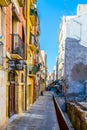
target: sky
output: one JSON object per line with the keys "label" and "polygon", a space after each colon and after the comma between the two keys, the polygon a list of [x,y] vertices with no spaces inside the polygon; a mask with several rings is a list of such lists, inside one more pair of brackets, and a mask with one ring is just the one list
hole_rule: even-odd
{"label": "sky", "polygon": [[53,68],[56,63],[56,58],[58,55],[58,36],[59,28],[61,21],[62,16],[72,15],[76,15],[77,7],[78,4],[87,4],[87,0],[37,0],[37,6],[40,22],[40,34],[39,39],[40,45],[40,49],[45,51],[47,55],[47,63],[48,71],[49,73],[53,72]]}

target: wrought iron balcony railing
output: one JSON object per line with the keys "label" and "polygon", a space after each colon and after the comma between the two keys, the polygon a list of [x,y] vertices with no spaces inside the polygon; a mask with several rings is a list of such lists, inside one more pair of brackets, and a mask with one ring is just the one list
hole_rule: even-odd
{"label": "wrought iron balcony railing", "polygon": [[33,4],[30,9],[30,16],[31,22],[33,26],[37,26],[38,22],[37,19],[38,13],[37,15],[37,10],[34,6]]}
{"label": "wrought iron balcony railing", "polygon": [[38,56],[36,54],[34,57],[34,65],[37,65],[39,60]]}
{"label": "wrought iron balcony railing", "polygon": [[29,74],[34,75],[36,75],[37,70],[37,66],[35,65],[30,64],[28,68],[29,69],[28,73],[29,71]]}
{"label": "wrought iron balcony railing", "polygon": [[36,28],[37,32],[36,30],[36,36],[39,36],[40,34],[40,21],[38,16],[37,20],[38,24]]}
{"label": "wrought iron balcony railing", "polygon": [[12,44],[12,54],[16,54],[20,56],[21,58],[22,56],[22,60],[25,56],[25,52],[24,43],[18,34],[11,34]]}
{"label": "wrought iron balcony railing", "polygon": [[30,9],[30,15],[32,15],[37,16],[37,10],[34,6],[33,4]]}
{"label": "wrought iron balcony railing", "polygon": [[39,53],[40,49],[40,45],[41,44],[37,43],[36,48],[37,55]]}
{"label": "wrought iron balcony railing", "polygon": [[37,46],[37,44],[36,40],[35,35],[34,36],[31,32],[30,37],[30,44],[32,44],[36,46]]}

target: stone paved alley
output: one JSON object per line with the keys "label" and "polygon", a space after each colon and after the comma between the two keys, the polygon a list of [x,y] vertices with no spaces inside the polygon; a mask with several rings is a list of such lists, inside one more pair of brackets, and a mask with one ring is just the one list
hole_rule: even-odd
{"label": "stone paved alley", "polygon": [[30,108],[28,111],[26,111],[19,116],[10,123],[9,124],[5,130],[59,130],[59,129],[58,125],[55,111],[53,102],[52,98],[52,94],[48,93],[45,93],[44,96],[40,96],[37,100]]}

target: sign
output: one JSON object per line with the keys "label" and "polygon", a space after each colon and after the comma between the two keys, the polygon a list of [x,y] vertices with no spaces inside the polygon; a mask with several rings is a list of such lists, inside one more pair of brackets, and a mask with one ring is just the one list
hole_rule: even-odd
{"label": "sign", "polygon": [[16,70],[23,70],[24,62],[23,60],[16,60],[16,62],[15,66]]}
{"label": "sign", "polygon": [[15,60],[9,60],[8,63],[8,69],[11,70],[15,70]]}
{"label": "sign", "polygon": [[9,65],[8,69],[11,70],[23,70],[24,65],[24,61],[22,60],[9,60],[8,63],[8,67]]}

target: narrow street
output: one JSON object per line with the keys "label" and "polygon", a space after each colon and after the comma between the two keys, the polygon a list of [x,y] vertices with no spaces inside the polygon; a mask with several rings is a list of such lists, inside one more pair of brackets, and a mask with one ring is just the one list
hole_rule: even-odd
{"label": "narrow street", "polygon": [[0,0],[0,130],[87,130],[87,0],[79,0],[75,1],[63,0],[60,1],[56,0]]}
{"label": "narrow street", "polygon": [[54,104],[52,98],[52,94],[48,92],[47,92],[43,95],[45,96],[40,96],[37,100],[30,108],[28,111],[26,111],[20,115],[14,120],[10,123],[9,124],[5,130],[59,130],[59,126],[58,125],[55,111]]}

